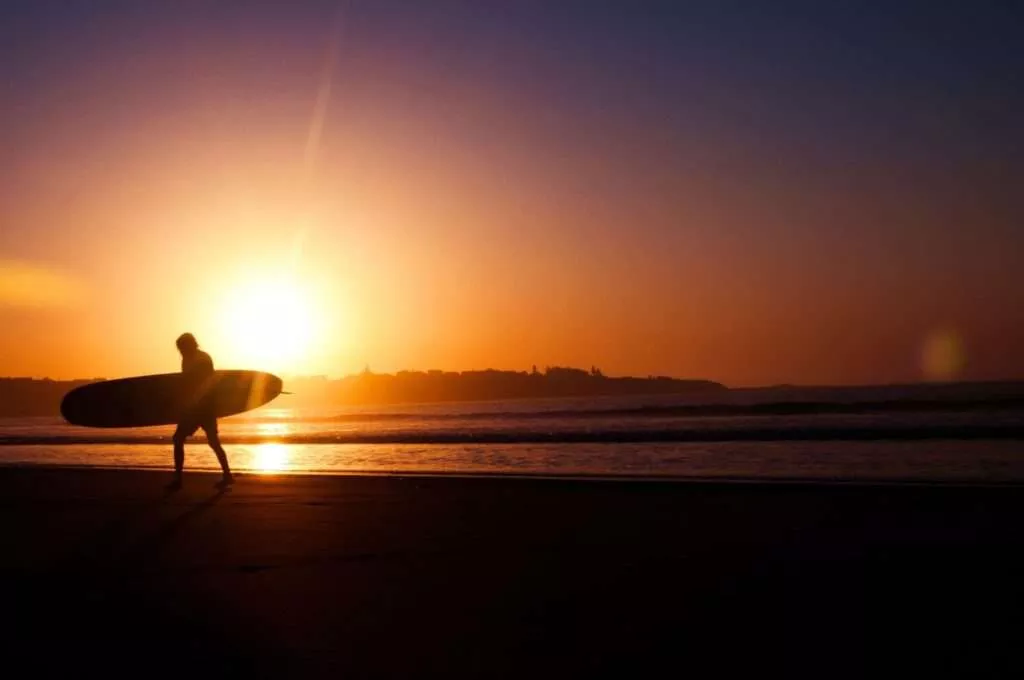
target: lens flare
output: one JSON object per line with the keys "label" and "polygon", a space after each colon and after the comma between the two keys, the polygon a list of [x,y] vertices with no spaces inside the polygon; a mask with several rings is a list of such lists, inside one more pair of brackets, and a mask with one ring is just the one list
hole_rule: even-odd
{"label": "lens flare", "polygon": [[953,329],[940,329],[932,332],[927,336],[923,344],[921,360],[923,374],[926,379],[932,381],[948,381],[955,380],[960,374],[965,364],[965,356],[963,344],[959,335]]}

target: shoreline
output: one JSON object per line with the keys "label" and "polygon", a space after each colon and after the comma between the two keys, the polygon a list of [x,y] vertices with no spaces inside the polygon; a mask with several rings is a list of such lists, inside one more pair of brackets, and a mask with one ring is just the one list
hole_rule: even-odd
{"label": "shoreline", "polygon": [[[497,471],[454,472],[411,470],[288,470],[258,471],[242,469],[232,471],[238,480],[285,478],[373,478],[490,480],[494,479],[530,481],[700,485],[729,487],[738,486],[813,487],[924,487],[979,489],[1024,488],[1024,480],[977,480],[894,478],[848,478],[752,477],[661,475],[617,475],[598,473],[557,474],[524,472],[512,473]],[[9,464],[0,462],[0,475],[4,470],[105,471],[142,472],[170,474],[174,468],[166,466],[85,465],[17,462]],[[217,467],[211,465],[207,467],[186,467],[186,474],[219,478],[221,474]]]}

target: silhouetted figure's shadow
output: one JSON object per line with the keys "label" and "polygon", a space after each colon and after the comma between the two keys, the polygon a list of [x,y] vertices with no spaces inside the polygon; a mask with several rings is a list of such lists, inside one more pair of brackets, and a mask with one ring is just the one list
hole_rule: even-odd
{"label": "silhouetted figure's shadow", "polygon": [[[191,521],[213,508],[230,489],[230,486],[216,488],[213,494],[174,518],[158,526],[150,535],[139,542],[137,547],[133,552],[135,563],[142,562],[156,554],[170,538],[180,531]],[[165,491],[165,497],[169,496],[175,491]]]}

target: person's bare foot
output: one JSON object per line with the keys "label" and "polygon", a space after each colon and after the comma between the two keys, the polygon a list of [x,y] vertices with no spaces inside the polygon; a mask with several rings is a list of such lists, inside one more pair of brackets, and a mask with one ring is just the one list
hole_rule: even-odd
{"label": "person's bare foot", "polygon": [[231,473],[226,473],[222,478],[222,479],[215,484],[215,487],[219,489],[226,489],[231,487],[235,480]]}
{"label": "person's bare foot", "polygon": [[182,481],[181,476],[175,476],[171,482],[164,487],[166,492],[171,493],[180,490],[182,487]]}

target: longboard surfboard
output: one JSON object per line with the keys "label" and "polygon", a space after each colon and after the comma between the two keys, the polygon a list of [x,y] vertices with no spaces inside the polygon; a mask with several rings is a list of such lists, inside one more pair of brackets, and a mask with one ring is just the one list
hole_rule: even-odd
{"label": "longboard surfboard", "polygon": [[73,389],[64,396],[61,405],[61,413],[67,422],[75,425],[104,428],[138,427],[174,424],[201,405],[203,413],[219,418],[248,411],[270,402],[282,392],[282,379],[270,373],[244,370],[217,370],[199,385],[182,373],[156,374],[96,382]]}

